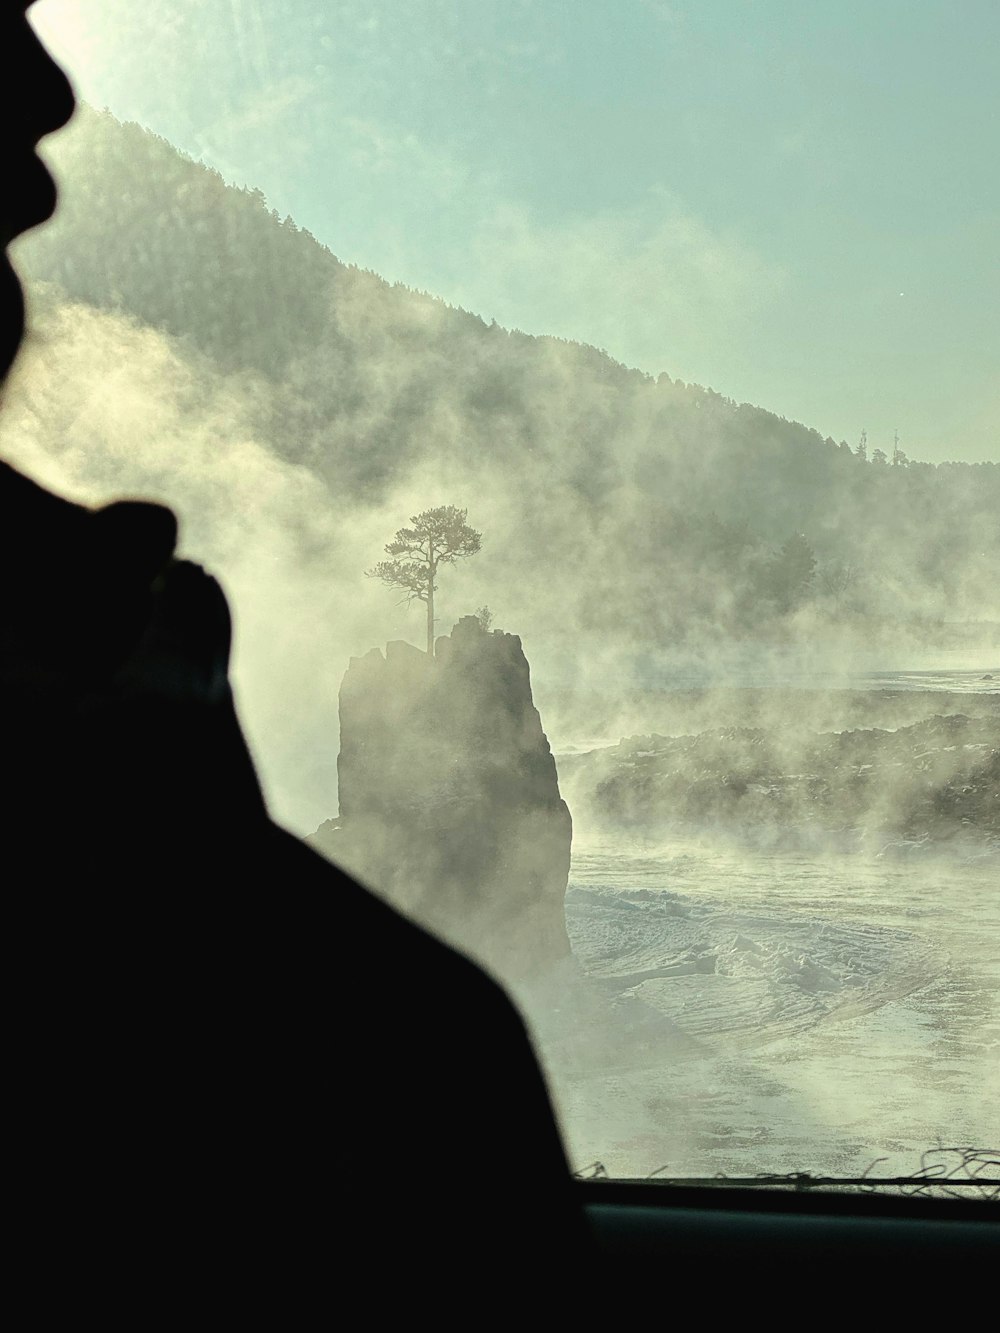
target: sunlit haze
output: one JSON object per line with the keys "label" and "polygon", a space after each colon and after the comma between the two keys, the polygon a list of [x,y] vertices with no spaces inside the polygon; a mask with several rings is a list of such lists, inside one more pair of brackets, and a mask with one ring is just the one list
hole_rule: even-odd
{"label": "sunlit haze", "polygon": [[[73,818],[100,853],[127,833],[129,894],[197,807],[194,827],[243,850],[233,892],[300,904],[299,870],[260,872],[247,828],[266,821],[229,708],[233,697],[270,817],[393,905],[492,970],[521,1001],[556,1098],[572,1167],[626,1177],[935,1171],[974,1185],[998,1164],[1000,925],[1000,291],[995,0],[215,0],[41,0],[32,13],[78,85],[77,120],[44,147],[62,192],[55,219],[18,240],[12,256],[26,295],[27,337],[4,387],[1,481],[25,479],[97,510],[125,496],[162,502],[178,517],[177,548],[94,539],[143,508],[73,516],[62,562],[28,507],[8,544],[19,580],[39,549],[48,581],[24,603],[54,635],[28,647],[52,673],[57,729],[86,715],[85,743],[38,743],[32,693],[21,770],[42,773],[34,818],[73,867]],[[357,969],[339,1024],[406,1046],[390,1012],[414,997],[381,947],[341,919],[345,883],[306,852],[336,918],[316,972]],[[63,745],[88,779],[93,752],[131,793],[128,809],[65,778],[49,792]],[[408,1171],[411,1085],[387,1100],[386,1161]],[[196,740],[214,717],[240,762],[203,768]],[[73,607],[66,641],[84,664],[81,700],[63,682],[63,621],[50,605]],[[521,1169],[503,1132],[483,1141],[484,1171]],[[479,1030],[437,1069],[495,1052]],[[311,926],[299,916],[284,934],[291,958]],[[414,1039],[452,1028],[443,1003]],[[104,730],[130,738],[122,762]],[[100,556],[77,558],[81,531]]]}
{"label": "sunlit haze", "polygon": [[338,3],[172,0],[148,8],[127,0],[40,0],[32,16],[69,67],[85,100],[142,123],[236,182],[253,185],[342,258],[516,328],[592,342],[628,365],[702,384],[854,443],[865,428],[871,445],[890,452],[895,431],[910,458],[1000,459],[1000,175],[996,142],[1000,9],[990,0],[851,0],[805,5],[789,0],[580,0],[486,5],[469,0],[342,0]]}

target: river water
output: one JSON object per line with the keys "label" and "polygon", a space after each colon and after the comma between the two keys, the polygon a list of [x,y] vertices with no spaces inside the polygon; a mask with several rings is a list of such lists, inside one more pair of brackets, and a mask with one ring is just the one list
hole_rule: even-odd
{"label": "river water", "polygon": [[576,1170],[598,1159],[613,1176],[645,1176],[661,1168],[679,1176],[800,1171],[856,1174],[884,1156],[880,1171],[917,1170],[921,1153],[937,1144],[996,1147],[1000,1140],[1000,861],[995,857],[948,862],[753,849],[688,837],[650,842],[625,838],[576,845],[566,915],[584,998],[535,999],[537,1030]]}
{"label": "river water", "polygon": [[[1000,858],[997,849],[940,857],[920,843],[798,851],[737,842],[716,831],[595,836],[576,826],[566,917],[574,956],[565,986],[523,996],[557,1103],[574,1170],[599,1161],[611,1176],[750,1174],[799,1171],[857,1175],[878,1159],[877,1174],[915,1172],[925,1151],[939,1146],[1000,1147]],[[994,693],[982,663],[952,662],[877,673],[870,686]]]}

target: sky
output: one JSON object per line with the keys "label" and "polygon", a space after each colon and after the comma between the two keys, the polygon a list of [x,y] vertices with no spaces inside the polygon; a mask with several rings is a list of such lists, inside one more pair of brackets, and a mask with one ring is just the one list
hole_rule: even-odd
{"label": "sky", "polygon": [[274,208],[308,228],[340,258],[513,327],[593,343],[628,365],[707,386],[841,438],[891,452],[894,434],[914,459],[1000,460],[1000,7],[995,0],[362,0],[162,0],[39,0],[31,16],[89,102],[147,126],[235,182],[261,188]]}

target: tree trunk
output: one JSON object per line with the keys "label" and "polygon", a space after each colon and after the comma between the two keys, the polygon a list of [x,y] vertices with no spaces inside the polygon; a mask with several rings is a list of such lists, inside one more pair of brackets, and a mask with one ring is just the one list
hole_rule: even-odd
{"label": "tree trunk", "polygon": [[428,544],[429,560],[427,594],[426,602],[427,608],[427,654],[429,659],[433,659],[434,653],[434,585],[436,569],[435,564],[433,543]]}

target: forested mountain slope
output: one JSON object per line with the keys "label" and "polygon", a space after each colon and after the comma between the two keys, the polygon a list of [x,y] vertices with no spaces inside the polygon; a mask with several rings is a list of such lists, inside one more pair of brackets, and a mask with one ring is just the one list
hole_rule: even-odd
{"label": "forested mountain slope", "polygon": [[[503,604],[517,615],[517,597],[574,626],[645,643],[697,633],[770,634],[808,613],[809,623],[908,624],[921,630],[947,619],[1000,620],[1000,465],[889,463],[872,447],[871,458],[755,406],[735,403],[716,392],[628,369],[592,347],[510,331],[341,262],[310,235],[270,211],[260,192],[235,188],[142,128],[85,108],[51,153],[65,186],[60,217],[22,247],[21,262],[39,287],[41,329],[61,338],[48,324],[69,301],[166,335],[172,356],[237,395],[243,428],[278,458],[306,468],[331,490],[331,504],[371,510],[406,492],[470,506],[470,520],[487,522],[492,584],[509,590]],[[553,560],[562,572],[556,587],[550,577]],[[198,393],[183,412],[198,412]]]}

